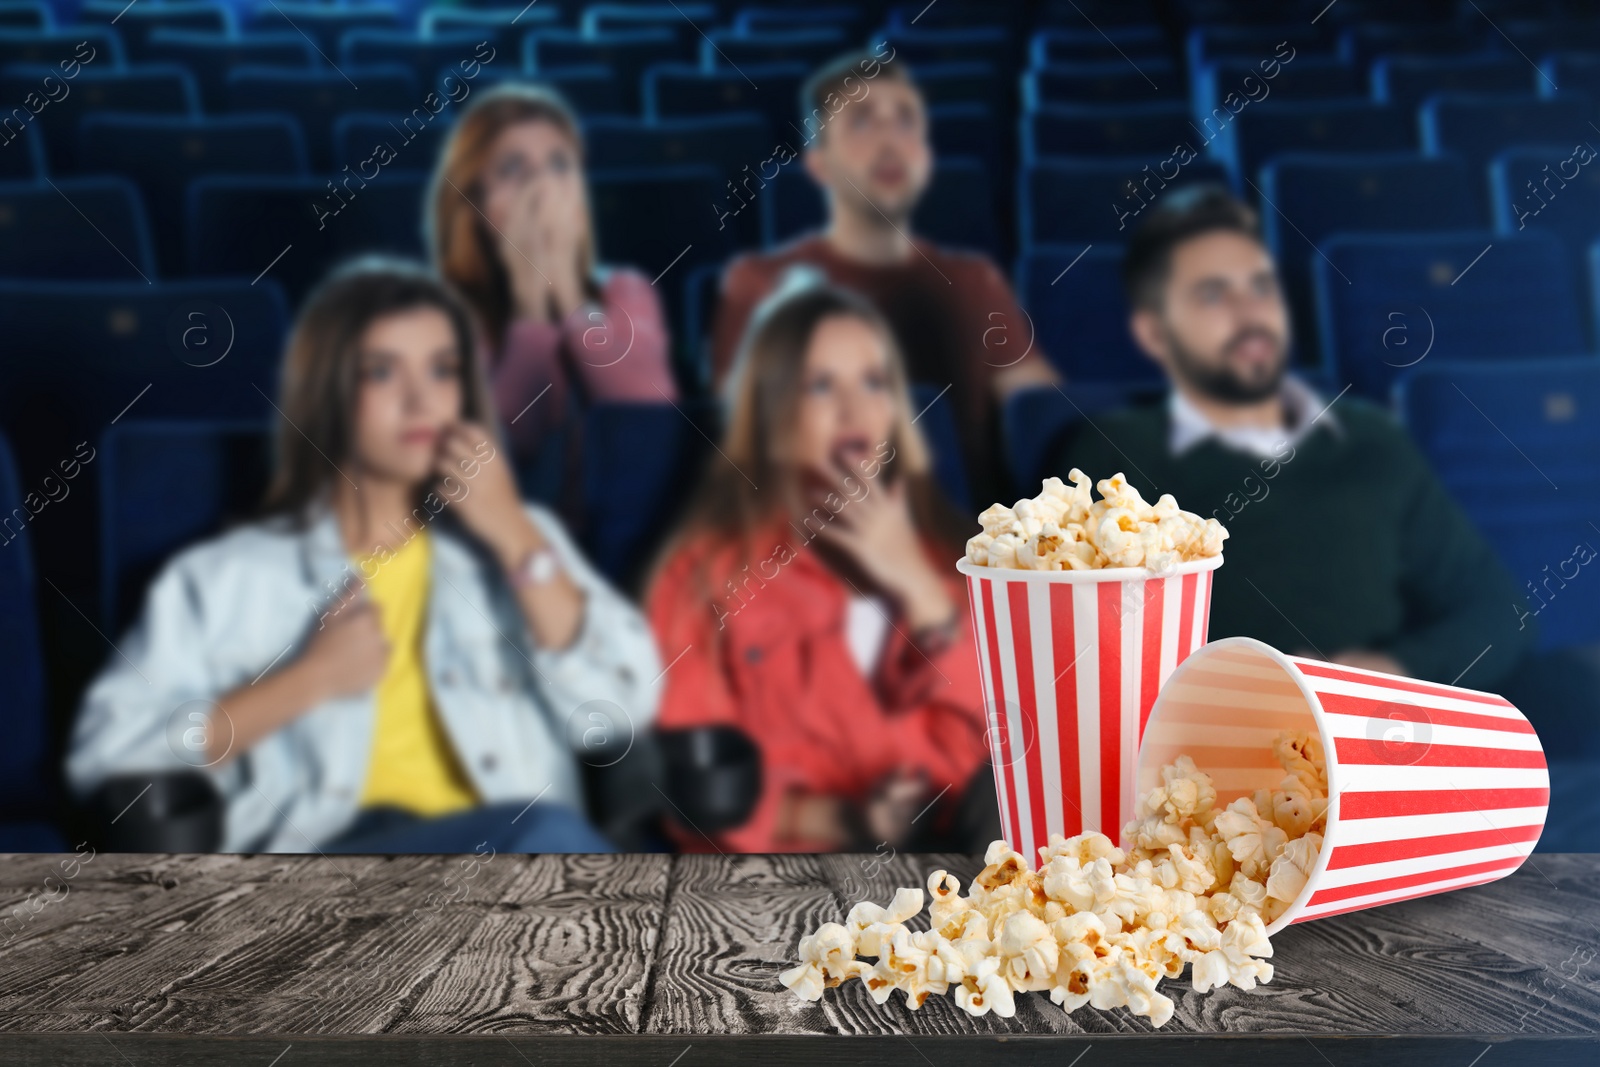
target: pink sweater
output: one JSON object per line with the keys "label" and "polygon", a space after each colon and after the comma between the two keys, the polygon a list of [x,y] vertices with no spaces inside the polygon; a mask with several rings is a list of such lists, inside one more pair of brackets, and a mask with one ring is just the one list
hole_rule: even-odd
{"label": "pink sweater", "polygon": [[510,323],[500,353],[490,355],[491,383],[495,405],[514,453],[525,456],[562,421],[572,392],[585,402],[677,402],[677,390],[669,364],[670,341],[660,300],[651,283],[638,272],[623,268],[604,271],[599,302],[582,305],[560,324],[521,318]]}

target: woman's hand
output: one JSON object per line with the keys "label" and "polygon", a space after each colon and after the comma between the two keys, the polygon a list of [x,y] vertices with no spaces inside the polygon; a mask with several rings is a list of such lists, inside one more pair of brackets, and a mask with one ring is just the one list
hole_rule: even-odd
{"label": "woman's hand", "polygon": [[832,851],[844,850],[856,844],[848,825],[843,798],[831,795],[791,791],[782,796],[774,835],[778,840],[791,841],[797,840]]}
{"label": "woman's hand", "polygon": [[501,258],[510,277],[513,301],[519,315],[560,324],[583,300],[583,282],[578,255],[586,228],[587,211],[578,183],[561,183],[534,179],[526,182],[513,204],[507,227],[501,238]]}
{"label": "woman's hand", "polygon": [[253,748],[258,742],[326,701],[368,693],[378,685],[388,666],[390,650],[375,606],[360,588],[345,593],[319,620],[318,627],[301,654],[285,666],[243,684],[217,699],[204,731],[205,766],[217,767]]}
{"label": "woman's hand", "polygon": [[377,685],[386,670],[391,649],[383,632],[377,607],[364,594],[364,590],[357,590],[342,597],[333,611],[324,616],[321,627],[310,640],[297,664],[308,679],[315,703],[368,692]]}
{"label": "woman's hand", "polygon": [[464,527],[490,549],[502,570],[517,591],[517,599],[532,638],[541,649],[560,650],[570,646],[579,632],[585,611],[585,593],[564,570],[559,570],[547,581],[532,585],[524,584],[517,574],[532,553],[549,547],[546,538],[524,509],[509,459],[498,454],[487,432],[480,426],[463,422],[448,429],[441,440],[438,470],[442,478],[453,477],[466,487],[459,495],[446,494]]}
{"label": "woman's hand", "polygon": [[[913,631],[948,625],[957,607],[927,558],[911,512],[904,482],[872,482],[852,476],[853,483],[846,483],[844,472],[836,470],[828,480],[844,506],[820,530],[820,536],[849,555],[863,571],[896,601]],[[848,484],[856,484],[856,493],[847,492]]]}
{"label": "woman's hand", "polygon": [[458,423],[446,429],[441,438],[436,469],[442,483],[437,491],[446,500],[465,528],[488,547],[505,570],[515,567],[528,553],[542,546],[544,539],[523,508],[509,454],[500,453],[485,428],[471,423]]}
{"label": "woman's hand", "polygon": [[881,784],[868,801],[865,813],[866,829],[873,839],[900,848],[910,836],[912,824],[923,808],[927,785],[925,778],[901,768]]}

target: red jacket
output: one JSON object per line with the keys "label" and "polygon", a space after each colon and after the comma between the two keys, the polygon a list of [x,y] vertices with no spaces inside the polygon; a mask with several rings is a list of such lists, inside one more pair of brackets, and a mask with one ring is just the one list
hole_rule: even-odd
{"label": "red jacket", "polygon": [[935,792],[950,785],[957,794],[985,759],[983,697],[965,588],[949,559],[933,559],[949,571],[948,588],[959,606],[960,630],[948,646],[926,655],[911,643],[900,620],[890,629],[872,679],[863,676],[848,650],[844,625],[850,590],[791,528],[776,522],[754,540],[757,550],[747,570],[733,546],[704,539],[681,547],[667,562],[649,596],[648,613],[664,659],[670,661],[657,723],[667,729],[709,724],[734,724],[752,738],[763,756],[763,792],[751,818],[742,826],[712,836],[686,831],[680,841],[686,850],[744,852],[817,851],[823,843],[775,838],[779,799],[789,790],[841,795],[861,803],[882,778],[901,766],[925,772]]}

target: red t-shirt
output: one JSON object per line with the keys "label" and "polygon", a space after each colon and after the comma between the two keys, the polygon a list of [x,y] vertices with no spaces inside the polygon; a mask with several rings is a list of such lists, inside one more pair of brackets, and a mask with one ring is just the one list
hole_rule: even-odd
{"label": "red t-shirt", "polygon": [[738,256],[725,271],[713,339],[713,381],[719,385],[726,376],[752,312],[791,266],[802,264],[819,269],[833,283],[856,291],[870,300],[887,319],[895,335],[912,381],[941,389],[952,386],[945,399],[954,401],[967,471],[981,500],[1000,477],[995,461],[993,375],[1024,361],[1044,358],[1034,339],[1033,322],[1020,307],[1004,275],[981,253],[944,249],[922,239],[914,239],[914,252],[904,261],[893,264],[860,263],[840,255],[821,234],[801,238],[772,251]]}

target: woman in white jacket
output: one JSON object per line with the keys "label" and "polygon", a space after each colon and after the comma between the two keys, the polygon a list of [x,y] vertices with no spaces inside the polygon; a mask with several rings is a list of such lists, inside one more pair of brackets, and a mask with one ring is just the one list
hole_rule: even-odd
{"label": "woman in white jacket", "polygon": [[618,759],[655,714],[660,666],[652,637],[640,614],[589,567],[551,513],[520,501],[509,455],[498,445],[468,313],[449,290],[421,268],[390,260],[367,260],[339,272],[309,298],[290,339],[281,383],[276,468],[262,519],[180,553],[153,582],[140,620],[86,694],[66,767],[75,792],[87,795],[109,776],[201,768],[225,798],[224,850],[410,852],[415,851],[596,851],[610,847],[585,821],[578,754],[600,765]]}

